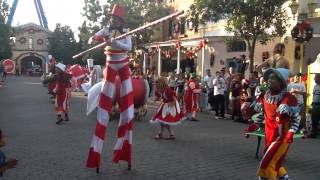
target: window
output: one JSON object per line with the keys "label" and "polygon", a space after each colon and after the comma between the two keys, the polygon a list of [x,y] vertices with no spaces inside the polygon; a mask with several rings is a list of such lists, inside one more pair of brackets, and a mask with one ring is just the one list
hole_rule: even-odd
{"label": "window", "polygon": [[229,43],[228,43],[227,47],[227,51],[230,52],[245,52],[246,50],[246,43],[243,41],[233,41]]}
{"label": "window", "polygon": [[28,47],[29,49],[33,49],[33,41],[32,37],[29,37],[28,42]]}

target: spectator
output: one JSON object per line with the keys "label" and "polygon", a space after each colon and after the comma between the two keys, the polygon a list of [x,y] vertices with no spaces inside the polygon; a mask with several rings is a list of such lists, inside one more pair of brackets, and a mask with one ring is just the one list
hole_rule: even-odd
{"label": "spectator", "polygon": [[312,132],[310,136],[308,137],[312,138],[316,138],[318,132],[318,126],[320,118],[320,74],[316,74],[315,79],[316,84],[313,89],[312,110],[311,108],[312,129]]}
{"label": "spectator", "polygon": [[248,83],[250,84],[248,84],[250,88],[252,100],[256,99],[255,98],[255,97],[254,93],[257,86],[259,86],[259,81],[257,77],[255,72],[251,72],[253,73],[250,73]]}
{"label": "spectator", "polygon": [[224,95],[226,88],[226,83],[220,72],[221,71],[217,71],[216,73],[216,77],[213,81],[214,89],[215,109],[216,113],[216,118],[224,118],[225,108],[225,95]]}
{"label": "spectator", "polygon": [[213,110],[214,104],[214,96],[213,92],[214,90],[213,81],[214,77],[211,74],[211,73],[210,69],[207,69],[206,72],[206,76],[205,76],[203,81],[204,81],[203,83],[207,91],[208,95],[208,101],[211,107],[211,110]]}
{"label": "spectator", "polygon": [[242,93],[240,98],[241,102],[241,109],[242,119],[238,119],[244,121],[244,122],[248,122],[251,118],[252,114],[253,115],[251,111],[249,110],[251,109],[250,106],[252,102],[252,100],[253,94],[249,85],[249,81],[245,79],[243,79],[242,82]]}
{"label": "spectator", "polygon": [[177,85],[175,76],[173,72],[171,72],[168,78],[168,85],[171,89],[175,91],[175,89]]}
{"label": "spectator", "polygon": [[179,74],[178,76],[177,83],[177,91],[176,89],[177,95],[177,99],[181,107],[183,107],[183,99],[185,84],[185,80],[183,76],[183,74]]}
{"label": "spectator", "polygon": [[227,111],[228,113],[229,109],[229,97],[230,91],[229,87],[230,89],[231,76],[228,72],[226,75],[225,70],[225,68],[222,68],[221,71],[222,77],[224,78],[226,86],[224,93],[225,99],[225,108]]}
{"label": "spectator", "polygon": [[[0,150],[0,177],[2,177],[4,172],[9,169],[14,168],[17,164],[18,161],[17,160],[13,158],[8,158],[10,159],[6,160],[6,157],[4,153]],[[6,144],[4,137],[0,128],[0,148],[4,147]]]}
{"label": "spectator", "polygon": [[153,96],[152,95],[153,88],[153,84],[155,79],[154,72],[153,70],[149,70],[148,72],[147,79],[149,87],[149,91],[150,89],[149,93],[149,97]]}
{"label": "spectator", "polygon": [[234,120],[236,116],[238,120],[240,117],[240,94],[242,87],[241,88],[241,83],[242,75],[241,74],[237,74],[235,75],[234,75],[230,85],[231,97],[232,116],[232,120]]}
{"label": "spectator", "polygon": [[4,67],[1,61],[0,63],[0,80],[3,81],[3,79]]}
{"label": "spectator", "polygon": [[287,91],[289,92],[296,97],[298,105],[300,109],[300,113],[301,117],[300,125],[304,128],[305,126],[305,109],[304,96],[306,96],[306,89],[304,84],[300,82],[300,78],[302,75],[301,73],[297,73],[293,78],[293,82],[289,83],[287,87]]}

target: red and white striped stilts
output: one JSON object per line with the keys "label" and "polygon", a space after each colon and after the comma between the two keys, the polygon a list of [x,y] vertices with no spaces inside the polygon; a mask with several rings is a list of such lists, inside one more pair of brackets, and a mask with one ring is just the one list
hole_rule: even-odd
{"label": "red and white striped stilts", "polygon": [[128,61],[112,62],[108,61],[104,73],[105,77],[101,92],[99,104],[98,108],[97,121],[95,132],[92,140],[88,158],[87,163],[87,168],[96,168],[98,174],[101,162],[100,159],[105,135],[109,120],[109,113],[112,107],[112,97],[115,93],[115,81],[116,75],[119,75],[121,82],[121,88],[120,99],[118,102],[120,109],[120,117],[117,136],[117,141],[114,150],[112,161],[117,164],[121,160],[128,161],[128,168],[130,171],[132,162],[131,159],[132,131],[134,112],[133,96],[132,81],[130,76],[130,72],[128,64]]}

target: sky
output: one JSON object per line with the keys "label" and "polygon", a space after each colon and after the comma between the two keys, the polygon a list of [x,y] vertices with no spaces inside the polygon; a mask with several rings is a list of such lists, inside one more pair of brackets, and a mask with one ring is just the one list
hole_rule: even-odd
{"label": "sky", "polygon": [[[49,30],[53,31],[57,23],[61,23],[63,25],[69,25],[74,32],[74,33],[78,34],[78,28],[82,23],[84,19],[81,15],[82,9],[84,5],[83,0],[42,0],[42,5],[48,22]],[[34,0],[19,0],[18,5],[16,9],[12,24],[13,26],[22,25],[31,22],[33,22],[40,25],[35,6]],[[7,0],[11,8],[13,0]]]}

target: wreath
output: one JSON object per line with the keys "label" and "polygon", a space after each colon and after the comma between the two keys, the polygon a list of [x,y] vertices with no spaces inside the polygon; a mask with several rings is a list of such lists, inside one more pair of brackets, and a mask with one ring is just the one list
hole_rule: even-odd
{"label": "wreath", "polygon": [[26,42],[26,38],[25,37],[21,37],[18,41],[22,44],[25,44]]}
{"label": "wreath", "polygon": [[37,42],[38,45],[42,45],[44,43],[43,39],[38,39]]}
{"label": "wreath", "polygon": [[297,25],[292,29],[291,34],[294,40],[299,43],[308,42],[313,36],[313,29],[309,23],[305,21],[297,23]]}

